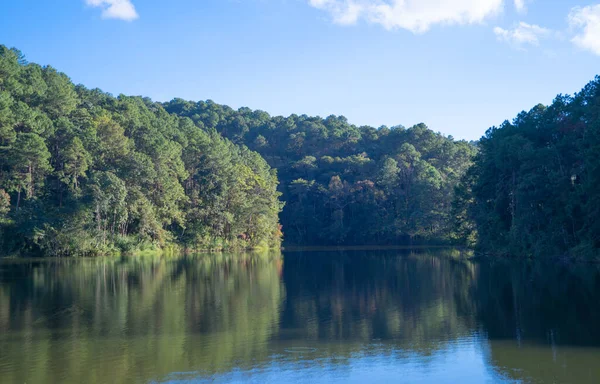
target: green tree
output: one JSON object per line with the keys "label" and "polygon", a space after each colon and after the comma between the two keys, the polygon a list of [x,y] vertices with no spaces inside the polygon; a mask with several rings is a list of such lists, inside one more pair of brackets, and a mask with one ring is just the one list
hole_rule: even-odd
{"label": "green tree", "polygon": [[6,216],[10,211],[10,196],[7,192],[2,189],[0,189],[0,219],[2,219],[6,217]]}
{"label": "green tree", "polygon": [[62,169],[58,172],[60,180],[64,183],[74,192],[80,192],[80,184],[79,180],[86,177],[86,173],[92,161],[91,156],[85,149],[81,140],[76,136],[59,155],[62,163]]}
{"label": "green tree", "polygon": [[49,161],[51,156],[42,138],[34,133],[18,133],[15,144],[10,148],[11,176],[12,176],[11,191],[15,191],[18,195],[17,202],[17,208],[19,207],[21,198],[21,192],[25,192],[27,199],[35,198],[37,190],[44,185],[46,175],[53,171]]}

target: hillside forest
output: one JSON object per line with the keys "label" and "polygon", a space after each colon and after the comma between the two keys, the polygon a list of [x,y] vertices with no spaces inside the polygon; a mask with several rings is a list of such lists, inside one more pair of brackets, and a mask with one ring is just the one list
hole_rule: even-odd
{"label": "hillside forest", "polygon": [[426,125],[381,127],[355,126],[342,116],[314,117],[303,115],[271,116],[266,112],[247,108],[233,109],[210,100],[194,102],[176,98],[163,104],[141,96],[117,96],[76,84],[52,67],[29,63],[20,51],[0,45],[0,249],[3,254],[40,254],[52,256],[92,255],[166,248],[207,249],[278,247],[282,241],[291,245],[370,245],[463,244],[498,253],[526,256],[594,256],[600,247],[598,216],[600,194],[595,187],[600,181],[600,78],[594,80],[575,96],[559,95],[550,106],[539,105],[490,130],[477,142],[469,142],[431,131]]}

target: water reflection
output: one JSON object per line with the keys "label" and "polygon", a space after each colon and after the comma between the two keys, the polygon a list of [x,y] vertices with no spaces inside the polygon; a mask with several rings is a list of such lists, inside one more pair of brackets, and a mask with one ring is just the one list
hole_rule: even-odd
{"label": "water reflection", "polygon": [[150,257],[82,260],[0,261],[0,383],[76,383],[187,382],[191,380],[275,382],[599,382],[600,371],[596,363],[600,358],[600,271],[597,266],[568,266],[507,262],[471,262],[459,259],[453,250],[384,250],[336,252],[290,252],[283,255],[199,255],[174,258]]}
{"label": "water reflection", "polygon": [[568,265],[536,263],[495,262],[497,263],[479,263],[478,284],[472,300],[478,304],[478,320],[486,329],[490,346],[490,366],[507,377],[520,381],[542,383],[600,383],[600,328],[600,266],[586,264]]}
{"label": "water reflection", "polygon": [[284,296],[284,289],[280,279],[281,259],[271,260],[248,258],[240,261],[231,256],[171,259],[159,258],[139,258],[20,263],[2,265],[2,282],[0,286],[0,377],[3,383],[71,383],[143,382],[174,372],[193,369],[212,373],[223,372],[241,363],[248,364],[254,359],[268,359],[266,344],[279,322],[279,306]]}
{"label": "water reflection", "polygon": [[318,252],[287,255],[283,278],[289,295],[283,313],[282,332],[292,332],[295,338],[351,341],[392,340],[397,344],[404,343],[420,353],[427,353],[438,348],[438,344],[470,335],[475,328],[475,321],[468,296],[475,272],[474,264],[454,261],[436,254],[392,251],[369,252],[369,251],[333,254],[326,252]]}

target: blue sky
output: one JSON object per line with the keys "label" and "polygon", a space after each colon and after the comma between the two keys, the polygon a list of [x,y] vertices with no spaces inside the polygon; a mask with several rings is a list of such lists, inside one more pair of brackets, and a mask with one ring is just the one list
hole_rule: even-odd
{"label": "blue sky", "polygon": [[477,139],[489,128],[538,103],[549,104],[558,93],[575,93],[598,73],[600,61],[600,1],[542,0],[61,0],[4,0],[0,5],[0,44],[21,48],[29,61],[51,65],[69,75],[74,82],[116,94],[141,95],[164,101],[177,97],[193,100],[209,99],[238,108],[244,106],[264,110],[273,115],[304,114],[326,116],[332,114],[343,115],[356,125],[412,125],[423,121],[432,129],[458,138]]}

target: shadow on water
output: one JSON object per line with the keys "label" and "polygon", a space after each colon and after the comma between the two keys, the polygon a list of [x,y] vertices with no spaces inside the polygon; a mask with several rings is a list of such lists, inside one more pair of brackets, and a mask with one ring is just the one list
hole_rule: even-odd
{"label": "shadow on water", "polygon": [[527,262],[465,260],[456,249],[296,250],[279,255],[192,255],[168,258],[152,256],[113,259],[0,261],[0,382],[5,383],[116,383],[208,379],[220,381],[335,382],[382,382],[399,377],[406,381],[467,382],[523,381],[528,382],[599,382],[600,334],[600,268],[588,265],[561,265]]}

